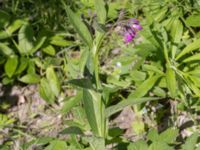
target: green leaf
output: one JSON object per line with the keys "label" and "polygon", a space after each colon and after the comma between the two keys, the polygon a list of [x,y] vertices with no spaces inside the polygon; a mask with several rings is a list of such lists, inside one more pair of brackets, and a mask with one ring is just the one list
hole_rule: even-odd
{"label": "green leaf", "polygon": [[10,79],[14,74],[16,70],[18,63],[18,57],[16,56],[13,56],[9,57],[4,67],[5,71],[5,72]]}
{"label": "green leaf", "polygon": [[69,41],[65,39],[64,38],[64,37],[56,35],[52,37],[51,36],[50,43],[50,44],[58,46],[60,46],[64,47],[69,46],[73,44],[73,41]]}
{"label": "green leaf", "polygon": [[72,135],[72,134],[76,135],[80,134],[78,135],[83,135],[83,133],[81,129],[79,127],[75,126],[71,126],[67,128],[66,128],[59,133],[62,134],[68,134]]}
{"label": "green leaf", "polygon": [[18,67],[16,71],[16,74],[19,74],[23,72],[27,67],[29,62],[28,58],[24,57],[20,57],[19,63],[20,62]]}
{"label": "green leaf", "polygon": [[[180,20],[176,19],[177,20],[174,20],[172,25],[171,32],[171,36],[173,40],[173,43],[178,44],[180,43],[182,37],[183,31],[183,26]],[[177,49],[177,46],[173,45],[172,48],[172,58],[175,58],[176,53]]]}
{"label": "green leaf", "polygon": [[63,0],[61,1],[63,5],[68,16],[71,23],[82,39],[85,43],[87,45],[91,48],[93,43],[92,37],[88,29],[85,24],[81,21],[81,18],[72,11],[69,7],[70,6],[66,6],[65,2]]}
{"label": "green leaf", "polygon": [[170,33],[172,38],[175,43],[179,43],[182,37],[183,30],[183,26],[180,20],[176,19],[177,20],[174,20],[172,25],[171,32],[172,33]]}
{"label": "green leaf", "polygon": [[144,64],[143,66],[144,70],[151,71],[152,71],[161,75],[165,75],[164,74],[157,66]]}
{"label": "green leaf", "polygon": [[140,140],[133,143],[130,143],[128,147],[127,146],[127,150],[147,150],[148,148],[148,146],[146,142],[142,140]]}
{"label": "green leaf", "polygon": [[106,108],[106,112],[105,113],[107,118],[116,113],[122,110],[123,108],[124,110],[124,107],[132,105],[139,104],[150,101],[155,100],[160,100],[160,98],[151,97],[137,98],[132,98],[130,97],[126,100],[124,100],[115,105],[109,106],[111,107]]}
{"label": "green leaf", "polygon": [[72,108],[80,102],[82,98],[82,92],[77,92],[79,93],[75,96],[69,98],[65,101],[63,106],[61,110],[62,113],[68,113],[71,109]]}
{"label": "green leaf", "polygon": [[47,68],[46,73],[46,77],[49,83],[51,89],[55,96],[58,96],[60,93],[60,83],[58,78],[55,72],[53,67],[51,66]]}
{"label": "green leaf", "polygon": [[8,26],[8,24],[10,20],[10,18],[9,14],[8,14],[5,12],[1,10],[0,11],[0,28],[4,28],[7,24]]}
{"label": "green leaf", "polygon": [[105,143],[105,139],[103,138],[93,136],[89,137],[88,135],[88,137],[84,136],[83,139],[87,141],[87,143],[88,141],[92,149],[93,150],[106,150]]}
{"label": "green leaf", "polygon": [[149,90],[153,87],[156,82],[160,77],[160,75],[155,75],[150,77],[146,80],[138,87],[136,89],[133,93],[128,96],[134,98],[139,98],[145,96]]}
{"label": "green leaf", "polygon": [[47,146],[44,150],[67,150],[68,148],[68,147],[65,141],[57,140],[55,140],[49,143],[51,144]]}
{"label": "green leaf", "polygon": [[147,139],[151,141],[152,141],[152,142],[160,140],[159,139],[159,135],[156,129],[152,129],[148,132]]}
{"label": "green leaf", "polygon": [[200,53],[196,53],[198,54],[193,54],[192,56],[188,57],[181,62],[187,63],[185,62],[195,61],[199,61],[200,59]]}
{"label": "green leaf", "polygon": [[104,109],[103,102],[100,93],[95,92],[94,90],[84,89],[83,90],[83,98],[84,106],[88,121],[92,130],[95,135],[99,136],[103,136],[105,131],[104,130],[105,126]]}
{"label": "green leaf", "polygon": [[12,25],[8,25],[10,26],[6,29],[6,32],[10,35],[14,32],[16,31],[25,23],[24,20],[17,19],[15,20],[10,24]]}
{"label": "green leaf", "polygon": [[48,55],[54,56],[56,52],[56,51],[52,45],[48,45],[44,47],[43,46],[42,51],[45,52],[46,54],[50,54]]}
{"label": "green leaf", "polygon": [[200,39],[198,39],[188,45],[177,55],[176,60],[180,59],[180,58],[186,54],[195,50],[199,48],[200,48]]}
{"label": "green leaf", "polygon": [[199,133],[195,133],[193,134],[189,137],[187,139],[185,143],[185,144],[182,145],[182,149],[180,150],[195,150],[195,145],[197,142],[199,135]]}
{"label": "green leaf", "polygon": [[153,142],[149,147],[147,150],[175,150],[173,149],[175,148],[171,147],[165,143],[163,142]]}
{"label": "green leaf", "polygon": [[34,39],[33,31],[32,27],[27,23],[23,25],[20,29],[18,34],[19,52],[22,54],[29,54],[34,45],[34,42],[33,37]]}
{"label": "green leaf", "polygon": [[0,31],[0,40],[8,38],[10,35],[5,31]]}
{"label": "green leaf", "polygon": [[86,79],[82,78],[84,79],[73,79],[66,82],[69,84],[71,84],[81,88],[93,89],[91,81],[92,80]]}
{"label": "green leaf", "polygon": [[175,142],[176,139],[179,133],[178,129],[168,128],[168,129],[161,133],[159,136],[160,141],[164,142],[168,144],[173,144],[171,143]]}
{"label": "green leaf", "polygon": [[83,49],[81,50],[80,59],[81,59],[79,63],[79,66],[81,74],[82,76],[84,73],[85,68],[89,55],[89,50],[87,49]]}
{"label": "green leaf", "polygon": [[102,24],[105,24],[107,15],[107,10],[106,12],[105,4],[104,0],[94,0],[94,4],[98,19],[98,22]]}
{"label": "green leaf", "polygon": [[6,45],[5,43],[0,43],[0,54],[2,54],[6,56],[10,56],[10,55],[14,54],[13,50]]}
{"label": "green leaf", "polygon": [[200,18],[200,14],[196,15],[193,15],[189,16],[186,20],[186,24],[189,26],[196,27],[200,27],[200,21],[199,23]]}
{"label": "green leaf", "polygon": [[19,79],[19,81],[29,84],[39,83],[40,81],[40,76],[36,74],[28,74],[26,75],[25,75]]}
{"label": "green leaf", "polygon": [[40,80],[39,91],[41,97],[49,103],[53,103],[55,100],[55,96],[51,89],[51,88],[47,79],[44,78]]}
{"label": "green leaf", "polygon": [[176,75],[173,69],[168,66],[167,65],[166,76],[166,81],[168,89],[170,93],[170,95],[172,98],[176,98],[175,97],[177,94],[177,86],[176,79]]}
{"label": "green leaf", "polygon": [[45,41],[46,41],[47,37],[42,37],[38,39],[35,43],[33,48],[31,49],[30,53],[32,54],[36,52],[37,50],[41,48]]}

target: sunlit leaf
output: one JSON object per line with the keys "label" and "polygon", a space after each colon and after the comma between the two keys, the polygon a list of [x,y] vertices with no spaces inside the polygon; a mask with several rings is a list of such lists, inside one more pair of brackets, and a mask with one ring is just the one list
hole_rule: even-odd
{"label": "sunlit leaf", "polygon": [[10,57],[9,57],[4,67],[5,71],[5,73],[6,73],[8,77],[12,77],[14,74],[17,68],[18,62],[18,57],[16,56],[12,56]]}
{"label": "sunlit leaf", "polygon": [[190,15],[186,20],[186,24],[189,26],[195,27],[199,27],[200,25],[200,21],[199,23],[200,18],[200,14],[196,15]]}
{"label": "sunlit leaf", "polygon": [[34,46],[34,36],[32,27],[27,23],[23,25],[20,29],[18,35],[19,50],[21,54],[28,54]]}
{"label": "sunlit leaf", "polygon": [[47,68],[46,73],[46,77],[48,81],[52,91],[55,95],[56,96],[58,96],[60,92],[60,82],[58,78],[56,73],[55,72],[53,67],[51,66]]}
{"label": "sunlit leaf", "polygon": [[198,39],[188,45],[177,55],[176,60],[180,59],[180,58],[186,54],[195,50],[199,48],[200,48],[200,39]]}
{"label": "sunlit leaf", "polygon": [[35,83],[39,83],[40,81],[40,76],[36,74],[28,74],[23,76],[18,80],[24,83],[31,84]]}

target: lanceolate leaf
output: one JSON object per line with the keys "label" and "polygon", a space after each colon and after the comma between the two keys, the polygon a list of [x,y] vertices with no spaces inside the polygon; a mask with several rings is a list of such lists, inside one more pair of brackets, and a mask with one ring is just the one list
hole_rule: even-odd
{"label": "lanceolate leaf", "polygon": [[84,106],[88,121],[92,130],[95,134],[95,135],[100,136],[104,136],[105,125],[104,110],[103,102],[101,97],[100,93],[95,92],[94,90],[84,89],[83,90],[83,98]]}
{"label": "lanceolate leaf", "polygon": [[44,43],[46,39],[46,37],[42,37],[40,38],[35,42],[34,46],[31,50],[30,53],[32,54],[42,47],[42,46]]}
{"label": "lanceolate leaf", "polygon": [[[176,19],[176,21],[175,19],[172,25],[171,34],[171,35],[174,43],[177,44],[179,43],[182,37],[183,30],[183,26],[180,20]],[[178,46],[173,45],[172,48],[172,58],[175,58],[177,47]]]}
{"label": "lanceolate leaf", "polygon": [[52,94],[52,91],[48,81],[46,78],[42,78],[44,79],[41,79],[39,89],[40,96],[45,100],[50,103],[53,103],[55,100],[55,96],[53,92]]}
{"label": "lanceolate leaf", "polygon": [[196,54],[195,54],[189,57],[188,57],[182,61],[184,62],[187,63],[185,62],[196,61],[200,60],[200,53]]}
{"label": "lanceolate leaf", "polygon": [[146,97],[142,98],[129,98],[126,100],[124,100],[117,104],[109,107],[107,108],[105,113],[107,118],[108,117],[109,117],[114,114],[120,111],[126,107],[127,106],[132,105],[139,104],[150,101],[155,100],[159,100],[162,98],[149,97]]}
{"label": "lanceolate leaf", "polygon": [[200,39],[198,39],[196,40],[187,46],[180,52],[176,58],[177,61],[179,59],[186,54],[195,50],[199,48],[200,48]]}
{"label": "lanceolate leaf", "polygon": [[99,23],[104,24],[105,24],[106,19],[107,15],[107,10],[106,12],[105,4],[104,0],[94,0],[94,4],[96,11]]}
{"label": "lanceolate leaf", "polygon": [[65,3],[63,0],[61,1],[64,6],[66,12],[68,16],[71,23],[82,39],[85,43],[87,45],[90,47],[92,47],[92,43],[93,43],[92,37],[88,29],[84,23],[82,22],[81,18],[70,9],[68,5],[67,7]]}
{"label": "lanceolate leaf", "polygon": [[150,89],[151,89],[161,76],[159,75],[155,75],[150,77],[146,80],[138,87],[136,89],[133,93],[129,95],[129,99],[130,97],[135,98],[139,98],[145,96]]}
{"label": "lanceolate leaf", "polygon": [[168,88],[170,92],[170,95],[173,99],[176,95],[177,91],[175,90],[177,90],[176,77],[174,70],[168,66],[167,65],[166,76],[166,81]]}
{"label": "lanceolate leaf", "polygon": [[64,105],[61,110],[62,113],[68,113],[71,109],[73,107],[79,103],[82,98],[82,92],[78,92],[78,94],[76,96],[68,98],[66,101],[65,103],[64,101]]}

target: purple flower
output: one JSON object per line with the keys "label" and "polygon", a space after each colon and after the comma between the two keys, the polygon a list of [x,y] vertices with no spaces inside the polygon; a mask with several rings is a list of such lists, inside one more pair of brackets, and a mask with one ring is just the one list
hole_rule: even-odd
{"label": "purple flower", "polygon": [[138,31],[141,30],[142,30],[142,26],[140,25],[139,21],[133,18],[132,18],[130,19],[129,19],[127,24],[125,25],[124,30],[124,35],[123,33],[124,37],[124,42],[127,43],[131,42],[135,37]]}

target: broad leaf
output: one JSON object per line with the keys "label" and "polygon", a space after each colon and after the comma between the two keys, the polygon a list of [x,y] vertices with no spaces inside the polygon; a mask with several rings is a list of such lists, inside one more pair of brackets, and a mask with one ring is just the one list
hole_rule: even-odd
{"label": "broad leaf", "polygon": [[89,137],[85,137],[87,136],[83,137],[83,139],[87,141],[87,143],[88,141],[90,145],[92,149],[93,150],[106,150],[105,143],[105,139],[103,138],[93,136]]}
{"label": "broad leaf", "polygon": [[160,141],[170,144],[173,144],[171,143],[175,142],[176,139],[179,134],[179,133],[178,129],[168,128],[168,129],[161,133],[159,136]]}
{"label": "broad leaf", "polygon": [[10,57],[9,57],[4,67],[5,71],[5,72],[7,75],[7,76],[11,78],[14,74],[16,70],[18,63],[18,57],[16,56],[12,56]]}
{"label": "broad leaf", "polygon": [[200,27],[200,20],[199,22],[200,18],[200,14],[196,15],[193,15],[189,16],[186,20],[186,24],[189,26],[196,27]]}
{"label": "broad leaf", "polygon": [[43,46],[42,51],[45,52],[46,54],[50,54],[48,55],[54,56],[56,52],[56,51],[52,45],[48,45],[44,47]]}
{"label": "broad leaf", "polygon": [[30,53],[30,52],[34,45],[34,42],[33,37],[34,39],[33,31],[32,27],[27,23],[23,25],[20,29],[18,34],[19,52],[22,54],[26,54]]}
{"label": "broad leaf", "polygon": [[174,148],[169,146],[169,145],[163,142],[153,142],[149,147],[147,150],[174,150]]}
{"label": "broad leaf", "polygon": [[130,143],[128,147],[127,146],[127,150],[147,150],[148,148],[148,146],[146,142],[141,140],[137,141],[133,143]]}
{"label": "broad leaf", "polygon": [[186,143],[182,145],[182,149],[180,150],[195,150],[195,145],[197,142],[198,138],[200,135],[198,133],[194,133],[194,134],[187,138],[186,142],[184,142]]}
{"label": "broad leaf", "polygon": [[47,146],[44,150],[67,150],[68,148],[68,147],[65,141],[55,140],[49,143],[51,144]]}

